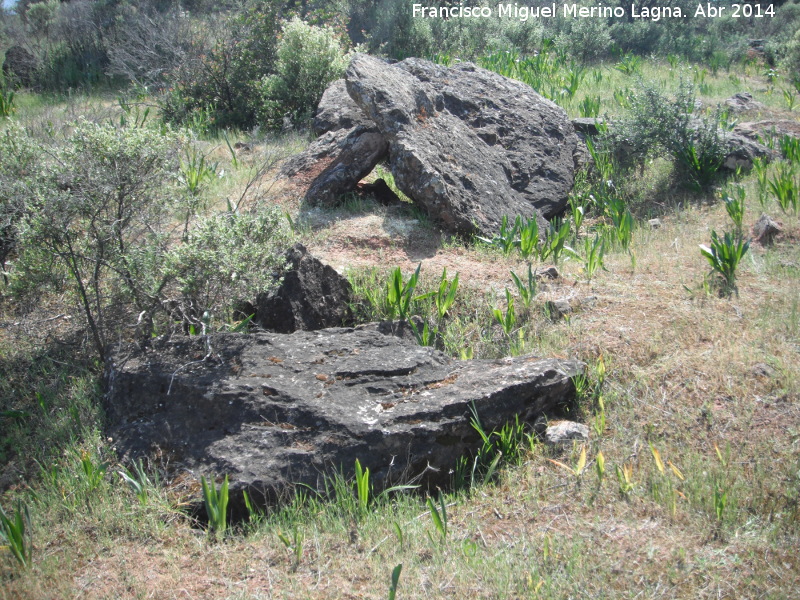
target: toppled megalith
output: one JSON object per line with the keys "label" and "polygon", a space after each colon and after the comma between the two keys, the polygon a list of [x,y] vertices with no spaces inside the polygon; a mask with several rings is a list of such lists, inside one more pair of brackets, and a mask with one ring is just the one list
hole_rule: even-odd
{"label": "toppled megalith", "polygon": [[344,80],[336,80],[326,90],[318,107],[312,128],[319,137],[303,152],[290,158],[281,168],[280,176],[291,179],[306,189],[305,196],[307,201],[315,205],[329,206],[336,203],[340,195],[352,191],[361,179],[367,176],[380,161],[386,158],[388,151],[388,144],[376,125],[364,116],[346,92]]}
{"label": "toppled megalith", "polygon": [[548,218],[562,212],[574,182],[575,161],[578,139],[565,111],[524,84],[467,63],[450,68],[412,57],[392,66],[369,55],[355,55],[346,73],[346,83],[349,94],[389,141],[390,167],[398,187],[450,231],[462,233],[492,233],[498,230],[503,215],[532,217],[538,213]]}
{"label": "toppled megalith", "polygon": [[273,502],[298,483],[319,487],[324,475],[339,470],[352,475],[355,459],[371,470],[376,489],[415,478],[422,486],[447,483],[459,457],[480,446],[480,439],[470,424],[470,402],[474,404],[487,432],[516,417],[529,421],[575,396],[571,378],[584,370],[582,362],[521,357],[498,360],[457,361],[431,348],[366,327],[353,329],[339,328],[289,334],[228,334],[155,340],[149,349],[118,350],[107,368],[109,432],[122,456],[129,459],[155,451],[176,471],[190,471],[194,480],[204,475],[229,475],[233,492],[247,491],[261,502]]}
{"label": "toppled megalith", "polygon": [[537,94],[529,86],[467,63],[450,68],[412,57],[394,65],[368,55],[355,55],[344,78],[330,85],[319,105],[314,127],[321,135],[305,152],[290,160],[281,172],[306,187],[305,200],[311,204],[331,204],[341,192],[350,191],[386,154],[397,186],[450,232],[494,234],[503,216],[552,217],[565,209],[569,192],[573,186],[579,139],[564,110]]}

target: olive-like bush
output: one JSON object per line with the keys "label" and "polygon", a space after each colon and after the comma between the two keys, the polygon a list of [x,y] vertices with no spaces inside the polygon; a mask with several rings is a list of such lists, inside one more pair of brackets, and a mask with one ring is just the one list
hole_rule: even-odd
{"label": "olive-like bush", "polygon": [[0,218],[3,239],[14,243],[15,260],[8,270],[8,291],[18,300],[38,298],[48,289],[64,294],[85,322],[87,333],[98,356],[105,359],[110,344],[131,334],[147,338],[154,333],[168,332],[176,323],[194,331],[204,330],[212,317],[225,315],[230,306],[248,300],[277,283],[290,235],[288,224],[277,209],[262,208],[256,215],[232,212],[196,217],[190,205],[192,200],[179,185],[180,150],[187,141],[167,127],[127,127],[78,121],[66,139],[37,139],[18,126],[8,127],[0,137],[0,155],[4,156],[0,170]]}

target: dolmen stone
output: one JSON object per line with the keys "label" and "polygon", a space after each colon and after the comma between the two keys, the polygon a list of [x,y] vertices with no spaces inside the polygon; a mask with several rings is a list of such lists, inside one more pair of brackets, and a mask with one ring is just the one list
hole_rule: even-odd
{"label": "dolmen stone", "polygon": [[320,136],[303,152],[290,158],[281,168],[279,177],[291,179],[297,186],[305,189],[305,199],[310,205],[333,206],[342,194],[352,191],[361,179],[367,176],[379,162],[387,158],[388,144],[375,125],[365,117],[348,95],[343,80],[337,80],[330,85],[319,104],[313,124],[313,130]]}
{"label": "dolmen stone", "polygon": [[488,432],[517,417],[527,422],[574,399],[573,377],[583,372],[584,364],[577,361],[521,357],[496,360],[457,361],[434,349],[373,329],[332,328],[313,332],[233,334],[155,339],[149,348],[118,348],[106,368],[107,392],[105,399],[111,436],[124,461],[157,452],[174,476],[230,476],[233,503],[244,489],[260,503],[273,504],[299,484],[322,490],[325,477],[337,471],[351,476],[356,459],[369,468],[376,491],[403,481],[428,486],[447,484],[460,456],[479,448],[480,438],[470,423],[472,404]]}
{"label": "dolmen stone", "polygon": [[322,98],[314,127],[324,134],[303,153],[289,161],[282,171],[283,176],[307,185],[305,200],[311,204],[331,204],[339,194],[352,189],[364,175],[388,155],[389,167],[399,189],[451,233],[491,235],[497,231],[503,216],[551,217],[563,212],[574,181],[576,162],[580,162],[579,138],[565,111],[524,84],[467,63],[447,67],[413,57],[394,64],[366,55],[356,54],[346,72],[345,79],[333,83]]}

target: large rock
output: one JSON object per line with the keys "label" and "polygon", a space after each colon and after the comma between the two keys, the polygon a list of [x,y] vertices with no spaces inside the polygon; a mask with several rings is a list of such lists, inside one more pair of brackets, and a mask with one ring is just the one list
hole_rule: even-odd
{"label": "large rock", "polygon": [[528,86],[467,63],[450,68],[412,57],[394,65],[366,55],[355,55],[346,73],[346,83],[349,94],[389,141],[390,166],[397,186],[451,232],[491,234],[497,230],[503,215],[532,217],[539,214],[550,218],[563,210],[574,181],[574,158],[578,142],[573,126],[562,109],[537,94]]}
{"label": "large rock", "polygon": [[312,129],[315,135],[319,137],[328,132],[343,129],[351,129],[359,125],[370,127],[375,125],[365,117],[360,109],[350,97],[347,91],[344,79],[338,79],[331,83],[325,91],[318,105],[312,125]]}
{"label": "large rock", "polygon": [[761,110],[765,108],[765,105],[755,100],[751,94],[746,92],[735,93],[731,98],[726,99],[724,103],[726,107],[730,108],[735,112],[743,112]]}
{"label": "large rock", "polygon": [[753,166],[753,161],[757,158],[762,158],[768,161],[778,156],[779,154],[759,142],[733,132],[728,132],[723,135],[723,142],[726,148],[726,152],[722,167],[723,169],[734,172],[738,169],[745,171],[749,171]]}
{"label": "large rock", "polygon": [[457,361],[429,348],[368,328],[357,330],[340,328],[290,334],[221,334],[209,337],[186,337],[175,340],[158,339],[146,350],[118,351],[107,368],[109,433],[122,456],[129,459],[155,451],[177,472],[190,471],[192,479],[204,474],[229,475],[233,492],[245,489],[261,501],[273,502],[297,483],[319,488],[324,475],[339,469],[350,475],[356,459],[370,469],[376,489],[401,481],[415,480],[423,486],[446,483],[459,457],[481,445],[479,437],[470,424],[470,406],[473,402],[486,430],[497,428],[517,415],[527,422],[575,396],[571,378],[584,370],[578,361],[544,360],[527,357],[498,360]]}
{"label": "large rock", "polygon": [[309,254],[304,246],[298,242],[286,252],[286,268],[281,285],[273,292],[259,296],[256,302],[256,313],[255,322],[265,328],[280,333],[289,333],[299,330],[314,330],[351,324],[353,316],[350,308],[351,294],[351,287],[347,279],[337,273],[336,270]]}
{"label": "large rock", "polygon": [[303,152],[286,161],[280,171],[280,177],[292,179],[295,185],[304,190],[306,202],[316,205],[333,205],[339,196],[353,190],[361,179],[368,175],[378,163],[387,157],[388,144],[373,122],[367,119],[348,95],[343,80],[337,80],[328,87],[318,107],[313,124],[314,131],[320,136]]}

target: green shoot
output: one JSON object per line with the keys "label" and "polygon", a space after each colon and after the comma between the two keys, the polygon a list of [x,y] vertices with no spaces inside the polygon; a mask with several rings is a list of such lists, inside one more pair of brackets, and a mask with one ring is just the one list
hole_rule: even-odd
{"label": "green shoot", "polygon": [[446,508],[444,497],[440,492],[439,499],[439,507],[437,507],[432,498],[428,497],[427,502],[435,529],[439,532],[442,544],[446,542],[448,531],[448,524]]}
{"label": "green shoot", "polygon": [[509,336],[513,330],[516,323],[516,319],[514,311],[514,301],[512,295],[506,287],[505,293],[506,291],[507,306],[505,314],[497,307],[493,308],[493,314],[498,323],[500,324],[506,336]]}
{"label": "green shoot", "polygon": [[528,264],[527,282],[523,282],[516,274],[514,271],[511,271],[511,275],[516,287],[523,305],[525,308],[529,308],[538,291],[538,288],[535,276],[532,270],[531,264]]}
{"label": "green shoot", "polygon": [[220,488],[218,491],[212,480],[210,486],[203,475],[201,478],[201,483],[205,507],[208,518],[209,534],[213,533],[218,536],[223,535],[227,527],[227,513],[229,481],[227,474]]}
{"label": "green shoot", "polygon": [[459,274],[457,273],[452,281],[448,281],[446,267],[443,270],[438,290],[434,296],[435,303],[439,320],[442,320],[453,305],[458,288],[459,282]]}
{"label": "green shoot", "polygon": [[133,470],[126,468],[118,472],[123,481],[125,481],[139,500],[141,504],[146,504],[150,491],[154,486],[145,471],[141,458],[133,463]]}
{"label": "green shoot", "polygon": [[737,267],[749,248],[749,241],[745,241],[740,237],[726,232],[721,240],[716,232],[712,230],[712,236],[711,247],[700,245],[701,253],[708,261],[712,268],[711,274],[716,273],[722,278],[722,293],[728,295],[733,291],[738,292],[735,284]]}
{"label": "green shoot", "polygon": [[392,572],[388,600],[395,600],[400,577],[402,569],[403,563],[396,565]]}
{"label": "green shoot", "polygon": [[369,480],[370,473],[369,468],[363,469],[358,459],[355,460],[355,474],[356,488],[359,508],[362,514],[366,514],[371,492],[371,486]]}
{"label": "green shoot", "polygon": [[30,564],[32,547],[29,537],[30,533],[26,538],[26,526],[30,531],[30,517],[27,507],[23,506],[21,502],[18,502],[16,511],[13,516],[8,517],[0,506],[0,536],[4,541],[6,546],[20,565],[24,568]]}
{"label": "green shoot", "polygon": [[736,234],[742,236],[746,193],[745,189],[742,185],[738,185],[733,188],[732,194],[723,193],[722,198],[727,212],[734,224]]}

